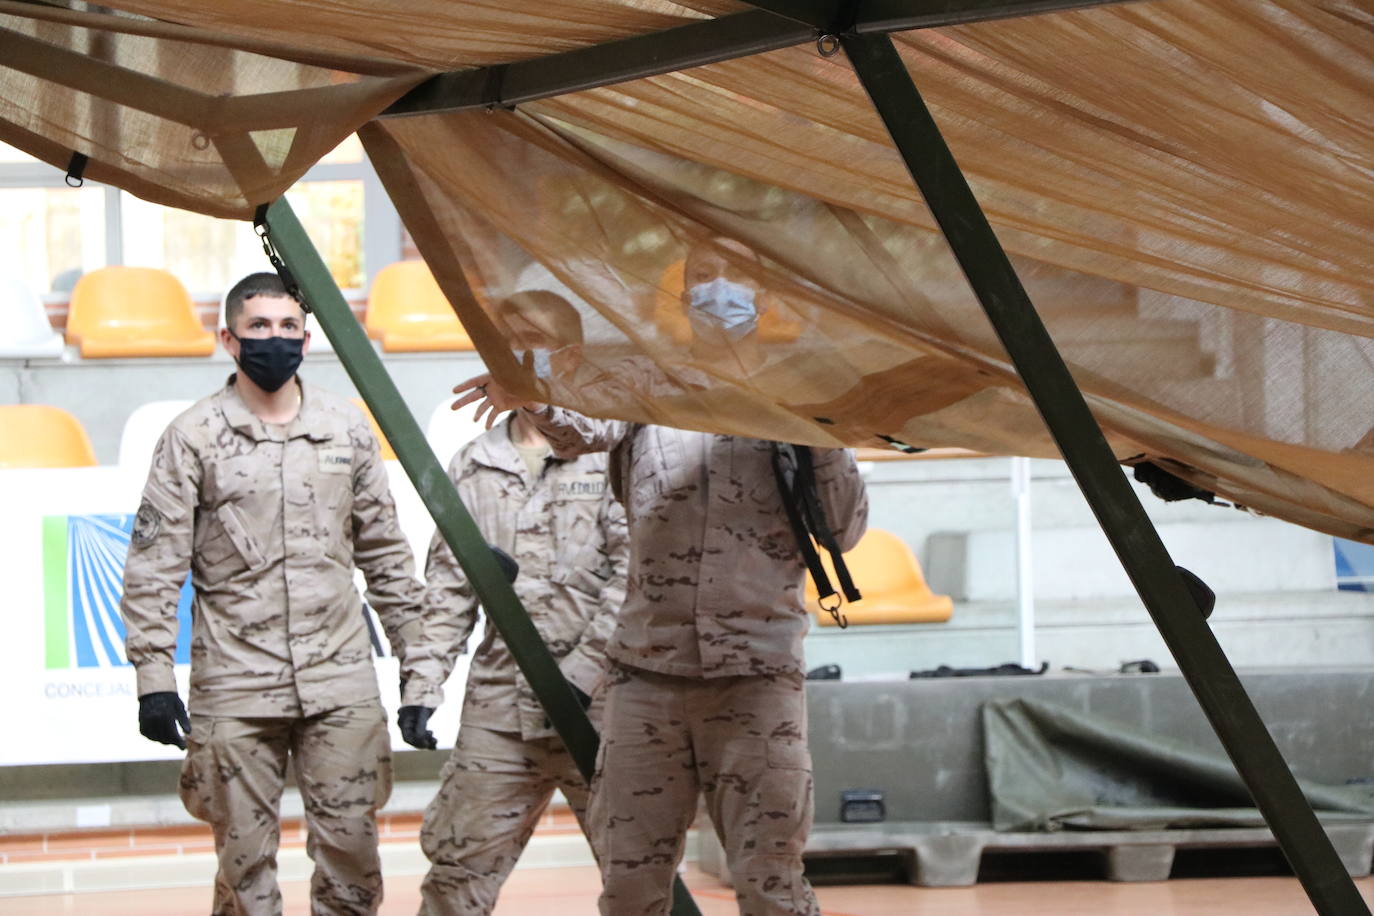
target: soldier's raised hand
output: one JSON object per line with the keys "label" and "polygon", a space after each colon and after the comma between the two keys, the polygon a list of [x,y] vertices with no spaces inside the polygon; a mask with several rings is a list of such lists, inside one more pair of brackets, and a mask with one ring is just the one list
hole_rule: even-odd
{"label": "soldier's raised hand", "polygon": [[175,691],[164,691],[150,693],[139,697],[139,730],[144,737],[157,742],[175,746],[184,750],[187,746],[183,736],[191,731],[190,721],[184,705]]}
{"label": "soldier's raised hand", "polygon": [[486,415],[485,427],[489,429],[493,427],[500,414],[505,411],[523,408],[534,410],[543,409],[543,404],[526,400],[510,392],[503,387],[487,372],[463,381],[453,388],[453,393],[458,396],[452,404],[452,409],[456,410],[473,403],[478,403],[474,416],[479,422]]}

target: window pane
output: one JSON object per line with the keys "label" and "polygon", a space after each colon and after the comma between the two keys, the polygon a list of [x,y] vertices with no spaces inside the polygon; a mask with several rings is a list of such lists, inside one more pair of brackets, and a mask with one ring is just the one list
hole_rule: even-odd
{"label": "window pane", "polygon": [[36,293],[69,292],[81,273],[104,265],[104,192],[98,187],[77,188],[0,188],[0,248],[6,272],[20,277]]}
{"label": "window pane", "polygon": [[124,234],[124,261],[125,265],[165,269],[175,275],[196,299],[217,298],[235,281],[249,272],[271,269],[248,222],[219,219],[149,203],[124,193],[121,198],[121,211]]}
{"label": "window pane", "polygon": [[363,151],[361,143],[357,135],[353,134],[348,137],[329,153],[322,157],[321,162],[326,163],[359,163],[363,161]]}
{"label": "window pane", "polygon": [[25,162],[35,162],[40,161],[35,158],[15,148],[0,142],[0,163]]}
{"label": "window pane", "polygon": [[319,251],[339,288],[358,289],[365,285],[365,266],[363,262],[363,184],[361,180],[315,181],[298,183],[288,195],[288,199],[309,236]]}

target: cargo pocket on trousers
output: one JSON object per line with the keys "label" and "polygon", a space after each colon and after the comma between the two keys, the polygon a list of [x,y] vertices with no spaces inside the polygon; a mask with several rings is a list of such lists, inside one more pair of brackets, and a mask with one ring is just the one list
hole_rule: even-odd
{"label": "cargo pocket on trousers", "polygon": [[807,745],[802,741],[774,739],[766,741],[766,756],[767,772],[760,786],[757,816],[758,825],[759,851],[767,855],[801,856],[811,824],[813,805],[811,763]]}
{"label": "cargo pocket on trousers", "polygon": [[211,717],[193,717],[191,732],[186,736],[187,750],[181,769],[179,781],[179,795],[187,812],[197,819],[208,822],[215,821],[212,794],[215,790],[214,779],[216,770],[212,756],[211,744],[215,720]]}

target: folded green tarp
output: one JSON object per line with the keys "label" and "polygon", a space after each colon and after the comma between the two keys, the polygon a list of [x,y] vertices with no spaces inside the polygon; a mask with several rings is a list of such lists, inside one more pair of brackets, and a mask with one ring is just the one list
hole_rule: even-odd
{"label": "folded green tarp", "polygon": [[[989,701],[981,709],[993,827],[1000,831],[1054,831],[1068,829],[1146,829],[1259,826],[1265,825],[1230,760],[1219,752],[1141,729],[1136,726],[1034,700]],[[1374,820],[1374,785],[1331,786],[1299,780],[1309,802],[1326,820]]]}

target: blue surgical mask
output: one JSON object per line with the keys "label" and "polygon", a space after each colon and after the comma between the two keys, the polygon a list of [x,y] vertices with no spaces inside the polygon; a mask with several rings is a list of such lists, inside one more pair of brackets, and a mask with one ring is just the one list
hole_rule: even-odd
{"label": "blue surgical mask", "polygon": [[754,300],[755,292],[752,287],[728,280],[724,277],[718,277],[709,282],[693,285],[689,290],[689,319],[697,333],[723,330],[732,339],[739,339],[755,329],[757,325],[757,311]]}

